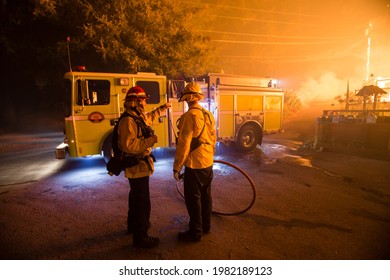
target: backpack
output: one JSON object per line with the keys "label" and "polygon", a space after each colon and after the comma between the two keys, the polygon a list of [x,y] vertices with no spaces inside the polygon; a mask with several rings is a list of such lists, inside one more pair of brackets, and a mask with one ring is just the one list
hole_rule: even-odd
{"label": "backpack", "polygon": [[[142,134],[146,138],[150,137],[154,132],[144,121],[140,116],[138,117],[130,114],[125,111],[119,118],[114,127],[112,138],[112,148],[113,154],[110,160],[106,163],[106,168],[110,176],[114,175],[118,176],[121,172],[123,170],[127,167],[131,167],[139,164],[140,160],[148,160],[144,158],[142,159],[132,156],[126,156],[125,158],[125,153],[119,148],[118,141],[118,128],[120,120],[126,117],[130,117],[136,122],[138,129],[138,135],[140,129]],[[153,159],[155,158],[151,155]]]}
{"label": "backpack", "polygon": [[123,152],[122,151],[119,147],[118,142],[118,128],[120,120],[131,115],[126,112],[124,112],[119,118],[114,127],[112,138],[112,145],[113,157],[117,158],[121,158],[123,156]]}
{"label": "backpack", "polygon": [[123,151],[119,149],[118,142],[118,126],[121,119],[130,115],[125,111],[119,118],[114,127],[112,137],[112,144],[111,142],[112,148],[112,155],[109,161],[107,162],[106,167],[107,171],[110,176],[114,175],[118,176],[122,171],[124,169],[123,162]]}

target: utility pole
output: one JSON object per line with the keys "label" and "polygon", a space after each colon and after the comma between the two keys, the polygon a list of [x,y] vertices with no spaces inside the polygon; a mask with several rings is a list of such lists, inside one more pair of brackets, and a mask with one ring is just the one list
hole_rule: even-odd
{"label": "utility pole", "polygon": [[367,55],[366,72],[366,83],[368,83],[370,74],[370,61],[371,43],[371,33],[372,25],[373,24],[369,23],[368,28],[366,30],[366,35],[368,39],[367,44]]}
{"label": "utility pole", "polygon": [[348,78],[347,84],[347,88],[346,99],[346,103],[345,110],[349,110],[349,103],[350,99],[349,90],[349,80]]}

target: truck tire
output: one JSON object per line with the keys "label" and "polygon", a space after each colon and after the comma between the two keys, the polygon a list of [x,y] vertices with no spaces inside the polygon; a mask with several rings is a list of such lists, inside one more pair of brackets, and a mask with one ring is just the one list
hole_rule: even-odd
{"label": "truck tire", "polygon": [[106,163],[110,160],[112,153],[112,132],[111,134],[107,136],[107,137],[104,141],[102,148],[102,154]]}
{"label": "truck tire", "polygon": [[254,124],[246,124],[239,131],[236,143],[237,148],[242,152],[246,152],[245,153],[253,151],[256,148],[257,144],[261,144],[262,140],[262,135],[260,129]]}

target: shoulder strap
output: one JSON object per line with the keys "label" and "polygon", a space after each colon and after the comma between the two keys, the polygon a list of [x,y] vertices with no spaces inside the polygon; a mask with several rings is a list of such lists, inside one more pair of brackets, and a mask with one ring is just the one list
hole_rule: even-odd
{"label": "shoulder strap", "polygon": [[154,134],[154,132],[150,126],[148,125],[147,124],[142,116],[136,111],[135,111],[137,115],[130,114],[126,112],[126,115],[122,116],[124,117],[128,117],[132,118],[135,123],[136,123],[138,130],[137,134],[137,138],[140,137],[140,133],[143,137],[147,138]]}
{"label": "shoulder strap", "polygon": [[132,115],[125,111],[119,118],[117,122],[117,126],[119,124],[120,120],[126,117],[129,117],[133,119],[137,125],[139,131],[140,127],[140,126],[145,125],[144,121],[141,117],[137,115],[137,116]]}
{"label": "shoulder strap", "polygon": [[119,121],[125,117],[131,116],[130,115],[128,112],[124,111],[118,119],[117,125],[119,122]]}
{"label": "shoulder strap", "polygon": [[201,110],[204,116],[204,124],[200,133],[196,138],[199,139],[200,137],[203,133],[204,129],[206,125],[206,114],[209,119],[211,124],[211,120],[210,117],[206,111],[202,108],[194,107],[191,108],[188,110],[192,109],[196,109]]}
{"label": "shoulder strap", "polygon": [[133,119],[137,124],[138,126],[142,125],[140,126],[147,126],[147,123],[146,125],[145,121],[137,110],[133,109],[132,111],[136,113],[136,115],[134,115],[128,114],[129,117],[133,118]]}

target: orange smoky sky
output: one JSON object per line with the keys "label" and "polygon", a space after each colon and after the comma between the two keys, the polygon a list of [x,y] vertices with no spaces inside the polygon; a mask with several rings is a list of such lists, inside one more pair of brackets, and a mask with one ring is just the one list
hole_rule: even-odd
{"label": "orange smoky sky", "polygon": [[346,92],[348,82],[351,90],[361,88],[368,75],[372,74],[376,77],[390,77],[390,0],[329,0],[325,1],[301,0],[292,1],[258,0],[203,0],[202,3],[208,6],[210,21],[206,26],[202,26],[203,33],[212,39],[212,43],[216,48],[218,56],[215,63],[221,71],[232,74],[258,76],[269,76],[279,79],[282,87],[302,91],[307,99],[328,99]]}

